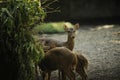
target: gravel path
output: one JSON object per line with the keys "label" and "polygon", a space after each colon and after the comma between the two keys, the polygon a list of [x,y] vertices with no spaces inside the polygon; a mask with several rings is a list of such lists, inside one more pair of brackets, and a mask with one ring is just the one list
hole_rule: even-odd
{"label": "gravel path", "polygon": [[[80,52],[84,54],[82,55],[85,55],[89,62],[88,73],[89,80],[120,80],[120,25],[100,25],[96,27],[94,26],[89,26],[88,28],[88,25],[81,26],[77,33],[77,35],[75,41],[75,46],[74,51],[82,51]],[[64,41],[66,41],[67,35],[65,34],[59,34],[45,35],[45,34],[42,36],[46,36],[50,38],[59,40]],[[58,79],[57,72],[53,72],[52,79],[52,80],[56,80]],[[77,80],[79,80],[79,77],[77,77]],[[56,73],[57,75],[55,75]]]}

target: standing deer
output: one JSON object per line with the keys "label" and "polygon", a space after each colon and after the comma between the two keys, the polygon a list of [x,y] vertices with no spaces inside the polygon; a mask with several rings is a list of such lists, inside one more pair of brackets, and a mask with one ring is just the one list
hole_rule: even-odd
{"label": "standing deer", "polygon": [[[73,69],[74,69],[77,63],[77,59],[76,55],[69,50],[69,49],[62,47],[58,47],[51,49],[47,52],[46,52],[45,56],[41,61],[39,64],[39,66],[43,72],[43,80],[50,80],[50,75],[51,71],[56,70],[57,70],[57,69],[62,71],[64,75],[65,76],[65,75],[68,76],[69,79],[71,80],[75,80],[75,74],[73,73]],[[66,80],[65,77],[62,76],[63,78],[63,80]]]}
{"label": "standing deer", "polygon": [[[86,58],[83,56],[79,54],[79,55],[74,53],[70,50],[68,48],[62,47],[55,47],[57,48],[50,49],[50,50],[46,52],[45,57],[40,61],[38,65],[39,65],[39,67],[43,72],[42,71],[43,75],[43,80],[50,80],[51,72],[58,69],[58,70],[62,71],[62,80],[66,80],[66,76],[71,80],[75,80],[75,72],[74,74],[73,70],[77,70],[75,71],[78,72],[82,78],[82,80],[87,80],[87,75],[85,71],[85,68],[87,68],[88,63]],[[77,67],[79,63],[80,67]],[[78,59],[79,56],[79,61]]]}
{"label": "standing deer", "polygon": [[[68,37],[66,42],[56,41],[58,40],[44,38],[40,39],[40,41],[44,46],[43,47],[45,52],[55,47],[62,47],[63,46],[71,50],[72,51],[74,47],[75,41],[74,42],[76,31],[77,30],[79,29],[79,25],[80,24],[76,23],[73,28],[68,28],[68,27],[65,23],[64,28],[65,32],[69,33],[68,34]],[[60,70],[59,72],[59,80],[60,80]]]}
{"label": "standing deer", "polygon": [[68,37],[66,42],[63,42],[51,39],[44,38],[40,39],[40,41],[44,46],[48,46],[49,48],[50,49],[56,47],[62,47],[63,46],[71,50],[73,50],[75,42],[75,40],[74,42],[76,30],[80,29],[79,28],[79,24],[77,24],[79,23],[75,24],[73,28],[68,28],[67,25],[64,26],[64,30],[68,33]]}

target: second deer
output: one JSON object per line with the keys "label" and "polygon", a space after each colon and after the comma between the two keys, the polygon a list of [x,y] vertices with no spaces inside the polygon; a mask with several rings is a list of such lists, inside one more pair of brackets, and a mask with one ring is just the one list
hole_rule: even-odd
{"label": "second deer", "polygon": [[68,28],[68,26],[66,25],[64,25],[64,30],[68,33],[68,37],[66,42],[56,41],[58,40],[44,38],[40,39],[40,41],[44,46],[48,46],[47,49],[49,46],[50,49],[56,47],[62,47],[63,46],[71,50],[73,50],[75,42],[74,40],[76,35],[74,34],[76,34],[76,30],[80,29],[79,28],[79,24],[77,24],[79,23],[75,24],[73,28]]}

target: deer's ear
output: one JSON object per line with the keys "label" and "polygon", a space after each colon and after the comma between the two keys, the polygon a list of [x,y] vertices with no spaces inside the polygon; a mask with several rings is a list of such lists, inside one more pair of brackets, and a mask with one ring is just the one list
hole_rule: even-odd
{"label": "deer's ear", "polygon": [[64,30],[67,31],[68,31],[68,28],[66,24],[64,24]]}
{"label": "deer's ear", "polygon": [[74,26],[76,30],[79,29],[79,23],[76,23]]}

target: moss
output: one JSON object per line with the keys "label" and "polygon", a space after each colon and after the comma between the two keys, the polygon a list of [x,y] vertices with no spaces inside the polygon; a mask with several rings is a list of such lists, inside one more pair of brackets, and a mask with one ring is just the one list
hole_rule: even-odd
{"label": "moss", "polygon": [[38,25],[35,27],[34,27],[33,31],[40,34],[46,33],[46,34],[50,33],[48,34],[59,33],[64,33],[65,32],[64,29],[64,24],[67,24],[69,26],[67,27],[72,27],[72,24],[68,22],[67,23],[65,22],[51,22],[49,23],[43,23],[42,25]]}

